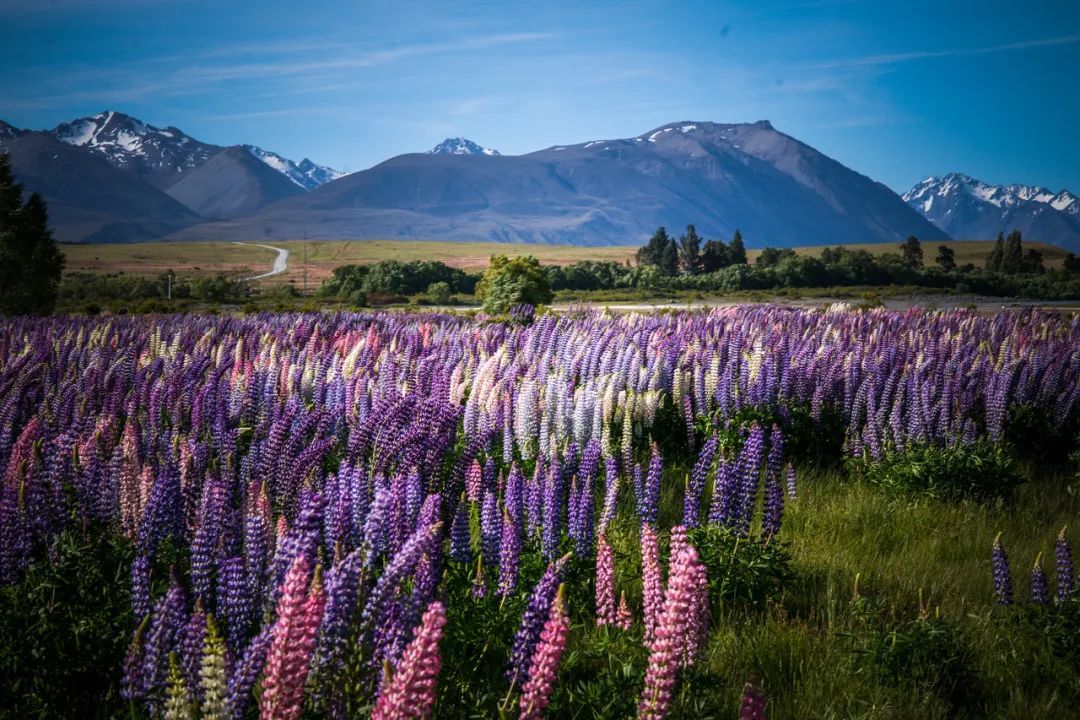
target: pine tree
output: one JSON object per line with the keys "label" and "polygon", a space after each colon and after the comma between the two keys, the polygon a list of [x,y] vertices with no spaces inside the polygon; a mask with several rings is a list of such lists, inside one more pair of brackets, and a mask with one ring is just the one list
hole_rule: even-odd
{"label": "pine tree", "polygon": [[678,261],[679,267],[684,273],[692,275],[698,274],[701,268],[700,246],[701,242],[694,225],[690,223],[687,227],[686,233],[679,238],[678,253]]}
{"label": "pine tree", "polygon": [[721,269],[729,265],[730,251],[726,244],[722,241],[710,240],[704,244],[700,258],[701,270],[704,273],[710,273]]}
{"label": "pine tree", "polygon": [[747,264],[747,256],[740,230],[736,229],[729,248],[729,264]]}
{"label": "pine tree", "polygon": [[661,226],[657,230],[650,238],[647,244],[637,251],[636,258],[639,265],[661,265],[665,249],[672,241],[666,231],[665,227]]}
{"label": "pine tree", "polygon": [[957,266],[955,260],[955,251],[944,245],[938,246],[938,254],[936,258],[936,264],[945,271],[950,271],[955,270]]}
{"label": "pine tree", "polygon": [[1005,240],[1004,245],[1000,268],[1001,272],[1009,274],[1015,274],[1022,271],[1023,257],[1022,240],[1020,231],[1014,229]]}
{"label": "pine tree", "polygon": [[913,236],[909,236],[901,246],[901,250],[904,263],[909,269],[918,269],[922,267],[923,263],[923,252],[919,240]]}
{"label": "pine tree", "polygon": [[995,245],[987,259],[985,266],[986,270],[992,272],[1000,272],[1001,268],[1004,251],[1004,238],[1003,234],[999,232]]}
{"label": "pine tree", "polygon": [[661,252],[659,267],[663,274],[669,276],[673,276],[677,274],[678,270],[678,254],[674,237],[669,239],[668,243],[663,248]]}
{"label": "pine tree", "polygon": [[64,259],[49,229],[46,204],[39,194],[33,192],[24,204],[22,200],[22,186],[15,182],[8,155],[0,155],[0,314],[46,314],[52,311],[57,298]]}

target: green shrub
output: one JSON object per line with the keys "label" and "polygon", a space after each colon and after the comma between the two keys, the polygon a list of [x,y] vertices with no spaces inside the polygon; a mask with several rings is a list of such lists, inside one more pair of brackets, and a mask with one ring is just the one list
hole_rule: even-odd
{"label": "green shrub", "polygon": [[696,547],[707,570],[710,601],[715,604],[727,601],[759,606],[785,589],[796,578],[790,566],[790,554],[782,544],[775,541],[764,543],[754,538],[747,538],[723,526],[712,524],[692,530],[689,541]]}
{"label": "green shrub", "polygon": [[1022,481],[1006,448],[982,439],[974,442],[945,447],[929,444],[919,444],[908,447],[902,453],[889,449],[878,462],[866,457],[851,460],[854,467],[867,481],[895,491],[912,492],[945,499],[958,499],[964,497],[985,499],[1008,496],[1014,487]]}
{"label": "green shrub", "polygon": [[123,709],[119,696],[120,674],[133,627],[130,597],[131,546],[110,533],[94,531],[88,539],[72,531],[59,536],[50,550],[51,559],[34,563],[19,582],[0,588],[0,697],[0,716],[21,718],[112,717]]}

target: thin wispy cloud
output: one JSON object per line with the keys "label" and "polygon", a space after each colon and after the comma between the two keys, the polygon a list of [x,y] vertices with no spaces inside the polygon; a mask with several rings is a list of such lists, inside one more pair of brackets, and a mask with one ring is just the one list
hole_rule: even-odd
{"label": "thin wispy cloud", "polygon": [[835,69],[890,65],[926,59],[986,54],[1050,46],[1056,46],[1080,43],[1080,34],[1002,44],[976,48],[959,48],[931,51],[917,51],[871,55],[812,64],[802,66],[808,69]]}

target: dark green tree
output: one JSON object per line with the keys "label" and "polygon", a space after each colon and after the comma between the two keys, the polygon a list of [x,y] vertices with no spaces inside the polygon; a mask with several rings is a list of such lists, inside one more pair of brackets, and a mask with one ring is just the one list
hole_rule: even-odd
{"label": "dark green tree", "polygon": [[1070,274],[1080,274],[1080,257],[1071,252],[1066,255],[1063,264],[1063,269]]}
{"label": "dark green tree", "polygon": [[727,245],[721,241],[709,240],[704,244],[701,255],[701,271],[704,273],[711,273],[726,267],[730,264],[730,251]]}
{"label": "dark green tree", "polygon": [[650,238],[646,245],[637,250],[636,258],[639,265],[654,265],[661,266],[664,254],[669,246],[673,244],[673,240],[667,233],[665,227],[661,226],[657,230]]}
{"label": "dark green tree", "polygon": [[1001,272],[1008,274],[1016,274],[1022,271],[1023,267],[1023,259],[1022,238],[1019,230],[1014,229],[1005,240],[1001,263]]}
{"label": "dark green tree", "polygon": [[1024,273],[1040,274],[1045,272],[1045,268],[1043,262],[1043,256],[1042,252],[1034,248],[1029,248],[1024,251],[1021,267]]}
{"label": "dark green tree", "polygon": [[955,260],[955,251],[943,244],[938,247],[938,253],[936,259],[936,264],[945,271],[950,271],[955,270],[957,266]]}
{"label": "dark green tree", "polygon": [[985,264],[985,270],[992,272],[1000,272],[1004,253],[1004,234],[999,232],[995,245],[988,257]]}
{"label": "dark green tree", "polygon": [[901,245],[900,247],[904,265],[911,269],[920,269],[923,265],[923,252],[919,240],[914,236],[909,236]]}
{"label": "dark green tree", "polygon": [[551,302],[553,295],[550,289],[548,275],[537,259],[532,256],[509,258],[503,255],[491,256],[489,265],[476,287],[476,294],[483,304],[485,311],[492,313],[504,313],[517,304],[526,304],[537,305]]}
{"label": "dark green tree", "polygon": [[679,238],[678,249],[678,262],[679,268],[684,274],[694,275],[698,274],[701,268],[700,257],[701,240],[694,225],[690,223],[687,227],[686,233]]}
{"label": "dark green tree", "polygon": [[675,239],[671,238],[668,244],[663,248],[658,266],[665,276],[675,276],[678,272],[678,253]]}
{"label": "dark green tree", "polygon": [[736,229],[729,248],[729,264],[747,264],[747,258],[746,251],[740,230]]}
{"label": "dark green tree", "polygon": [[46,204],[39,194],[33,193],[23,203],[21,185],[15,182],[8,155],[0,155],[0,314],[12,315],[25,314],[47,314],[54,308],[58,295],[64,260],[49,228]]}
{"label": "dark green tree", "polygon": [[778,249],[778,248],[765,247],[757,258],[756,265],[760,267],[772,267],[778,265],[782,260],[795,257],[795,251],[789,248]]}

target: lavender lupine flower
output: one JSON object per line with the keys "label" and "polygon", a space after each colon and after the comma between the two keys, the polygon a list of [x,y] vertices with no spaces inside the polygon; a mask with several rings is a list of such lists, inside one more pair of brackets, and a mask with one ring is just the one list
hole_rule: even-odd
{"label": "lavender lupine flower", "polygon": [[602,534],[615,517],[618,499],[618,463],[614,457],[608,457],[604,459],[605,471],[605,496],[602,517],[596,532]]}
{"label": "lavender lupine flower", "polygon": [[712,435],[704,444],[687,482],[684,503],[683,524],[691,529],[698,526],[700,500],[705,487],[709,470],[713,462],[718,446],[718,439],[717,435]]}
{"label": "lavender lupine flower", "polygon": [[218,587],[219,597],[217,607],[224,622],[230,649],[234,652],[238,652],[247,637],[254,606],[254,599],[250,592],[251,587],[246,578],[243,557],[237,556],[223,561],[219,572]]}
{"label": "lavender lupine flower", "polygon": [[167,656],[174,649],[184,624],[185,608],[186,603],[183,591],[174,578],[172,583],[164,596],[156,604],[146,641],[143,659],[143,691],[149,695],[154,695],[162,688],[167,671]]}
{"label": "lavender lupine flower", "polygon": [[1000,605],[1011,605],[1013,598],[1012,581],[1006,552],[1000,540],[1001,532],[995,538],[992,551],[992,560],[996,602]]}
{"label": "lavender lupine flower", "polygon": [[490,565],[497,564],[499,557],[499,548],[502,532],[497,500],[493,489],[484,489],[483,494],[483,500],[481,514],[481,524],[482,554],[484,563]]}
{"label": "lavender lupine flower", "polygon": [[1047,576],[1043,568],[1041,558],[1041,552],[1036,557],[1031,574],[1031,603],[1039,605],[1046,605],[1049,601],[1049,592]]}
{"label": "lavender lupine flower", "polygon": [[543,525],[541,529],[542,548],[545,558],[553,559],[558,549],[562,518],[563,500],[563,478],[559,460],[552,460],[544,489],[543,500]]}
{"label": "lavender lupine flower", "polygon": [[246,709],[252,697],[252,691],[266,663],[266,659],[273,639],[273,625],[266,625],[251,641],[240,658],[228,680],[227,695],[227,706],[234,720],[239,720],[245,716]]}
{"label": "lavender lupine flower", "polygon": [[265,720],[295,720],[300,717],[305,684],[325,601],[322,585],[321,569],[317,568],[309,586],[308,579],[311,575],[311,562],[307,555],[301,554],[296,557],[286,574],[277,607],[277,617],[264,672],[263,689],[260,704],[260,719]]}
{"label": "lavender lupine flower", "polygon": [[643,694],[639,704],[637,716],[644,720],[662,720],[667,717],[678,669],[683,662],[688,642],[696,645],[701,639],[687,637],[686,629],[697,611],[699,592],[696,567],[700,565],[697,552],[692,546],[684,544],[672,562],[668,587],[665,594],[663,608],[657,623],[654,637],[649,643],[650,655]]}
{"label": "lavender lupine flower", "polygon": [[522,693],[519,703],[521,720],[540,720],[544,708],[548,705],[554,686],[559,663],[565,647],[569,628],[569,619],[565,605],[565,587],[561,584],[558,589],[534,652],[530,662],[528,678],[522,686]]}
{"label": "lavender lupine flower", "polygon": [[441,536],[442,523],[436,523],[427,527],[420,527],[408,538],[404,544],[394,555],[381,574],[368,598],[361,615],[361,626],[364,632],[370,634],[378,626],[386,609],[401,583],[415,569],[416,565],[423,553],[429,551]]}
{"label": "lavender lupine flower", "polygon": [[450,537],[451,541],[450,555],[454,561],[468,564],[471,560],[471,543],[469,523],[469,513],[466,496],[462,493],[452,521]]}
{"label": "lavender lupine flower", "polygon": [[796,476],[795,470],[792,464],[788,463],[786,466],[786,486],[788,497],[791,499],[796,499],[797,495]]}
{"label": "lavender lupine flower", "polygon": [[206,639],[199,672],[201,704],[200,702],[201,717],[210,720],[225,720],[228,716],[226,705],[227,695],[227,682],[225,652],[225,646],[212,616],[207,619]]}
{"label": "lavender lupine flower", "polygon": [[337,669],[342,663],[347,643],[347,635],[355,613],[359,589],[359,582],[363,559],[363,549],[357,548],[326,572],[325,594],[326,599],[315,657],[315,665],[321,671],[332,668]]}
{"label": "lavender lupine flower", "polygon": [[202,664],[206,638],[208,618],[200,600],[197,603],[183,631],[179,641],[179,657],[188,687],[194,694],[196,700],[200,700],[202,696],[200,681],[200,669]]}
{"label": "lavender lupine flower", "polygon": [[598,626],[614,624],[616,620],[614,589],[614,557],[612,549],[604,534],[599,536],[597,550],[595,588],[596,602],[596,622]]}
{"label": "lavender lupine flower", "polygon": [[740,482],[738,488],[738,503],[733,509],[737,514],[737,523],[733,523],[745,534],[749,532],[752,515],[760,481],[765,442],[765,433],[763,428],[755,422],[751,428],[750,433],[739,456],[739,463]]}
{"label": "lavender lupine flower", "polygon": [[507,676],[513,685],[522,686],[528,677],[530,661],[560,583],[563,569],[570,556],[566,555],[556,561],[550,563],[530,595],[521,623],[515,637],[510,658],[510,665]]}
{"label": "lavender lupine flower", "polygon": [[614,624],[618,628],[622,630],[629,630],[632,625],[633,617],[626,597],[625,590],[621,594]]}
{"label": "lavender lupine flower", "polygon": [[766,700],[764,694],[754,681],[750,681],[745,684],[739,714],[739,720],[767,720],[766,711]]}
{"label": "lavender lupine flower", "polygon": [[663,468],[663,461],[658,450],[654,444],[648,469],[642,487],[642,496],[640,514],[640,519],[643,524],[654,525],[659,509],[659,497]]}
{"label": "lavender lupine flower", "polygon": [[516,524],[520,527],[524,520],[524,479],[519,466],[515,462],[511,467],[506,481],[503,500],[504,507]]}
{"label": "lavender lupine flower", "polygon": [[519,574],[519,561],[522,548],[522,534],[519,525],[520,520],[512,517],[508,510],[504,508],[499,558],[499,583],[498,594],[503,597],[511,596],[516,592]]}
{"label": "lavender lupine flower", "polygon": [[1066,535],[1066,528],[1063,527],[1059,534],[1055,547],[1057,598],[1060,602],[1066,600],[1073,591],[1073,562],[1070,543]]}
{"label": "lavender lupine flower", "polygon": [[433,601],[426,610],[412,640],[403,653],[396,670],[382,684],[381,691],[372,714],[372,720],[423,720],[429,717],[434,706],[436,684],[441,666],[439,645],[446,620],[444,605],[439,601]]}
{"label": "lavender lupine flower", "polygon": [[144,676],[145,638],[147,630],[150,624],[151,616],[147,613],[136,630],[130,643],[126,654],[122,673],[120,694],[123,699],[130,701],[143,696]]}
{"label": "lavender lupine flower", "polygon": [[659,548],[656,532],[650,524],[642,525],[641,536],[643,603],[646,642],[650,644],[655,634],[663,602],[663,584],[659,556]]}

